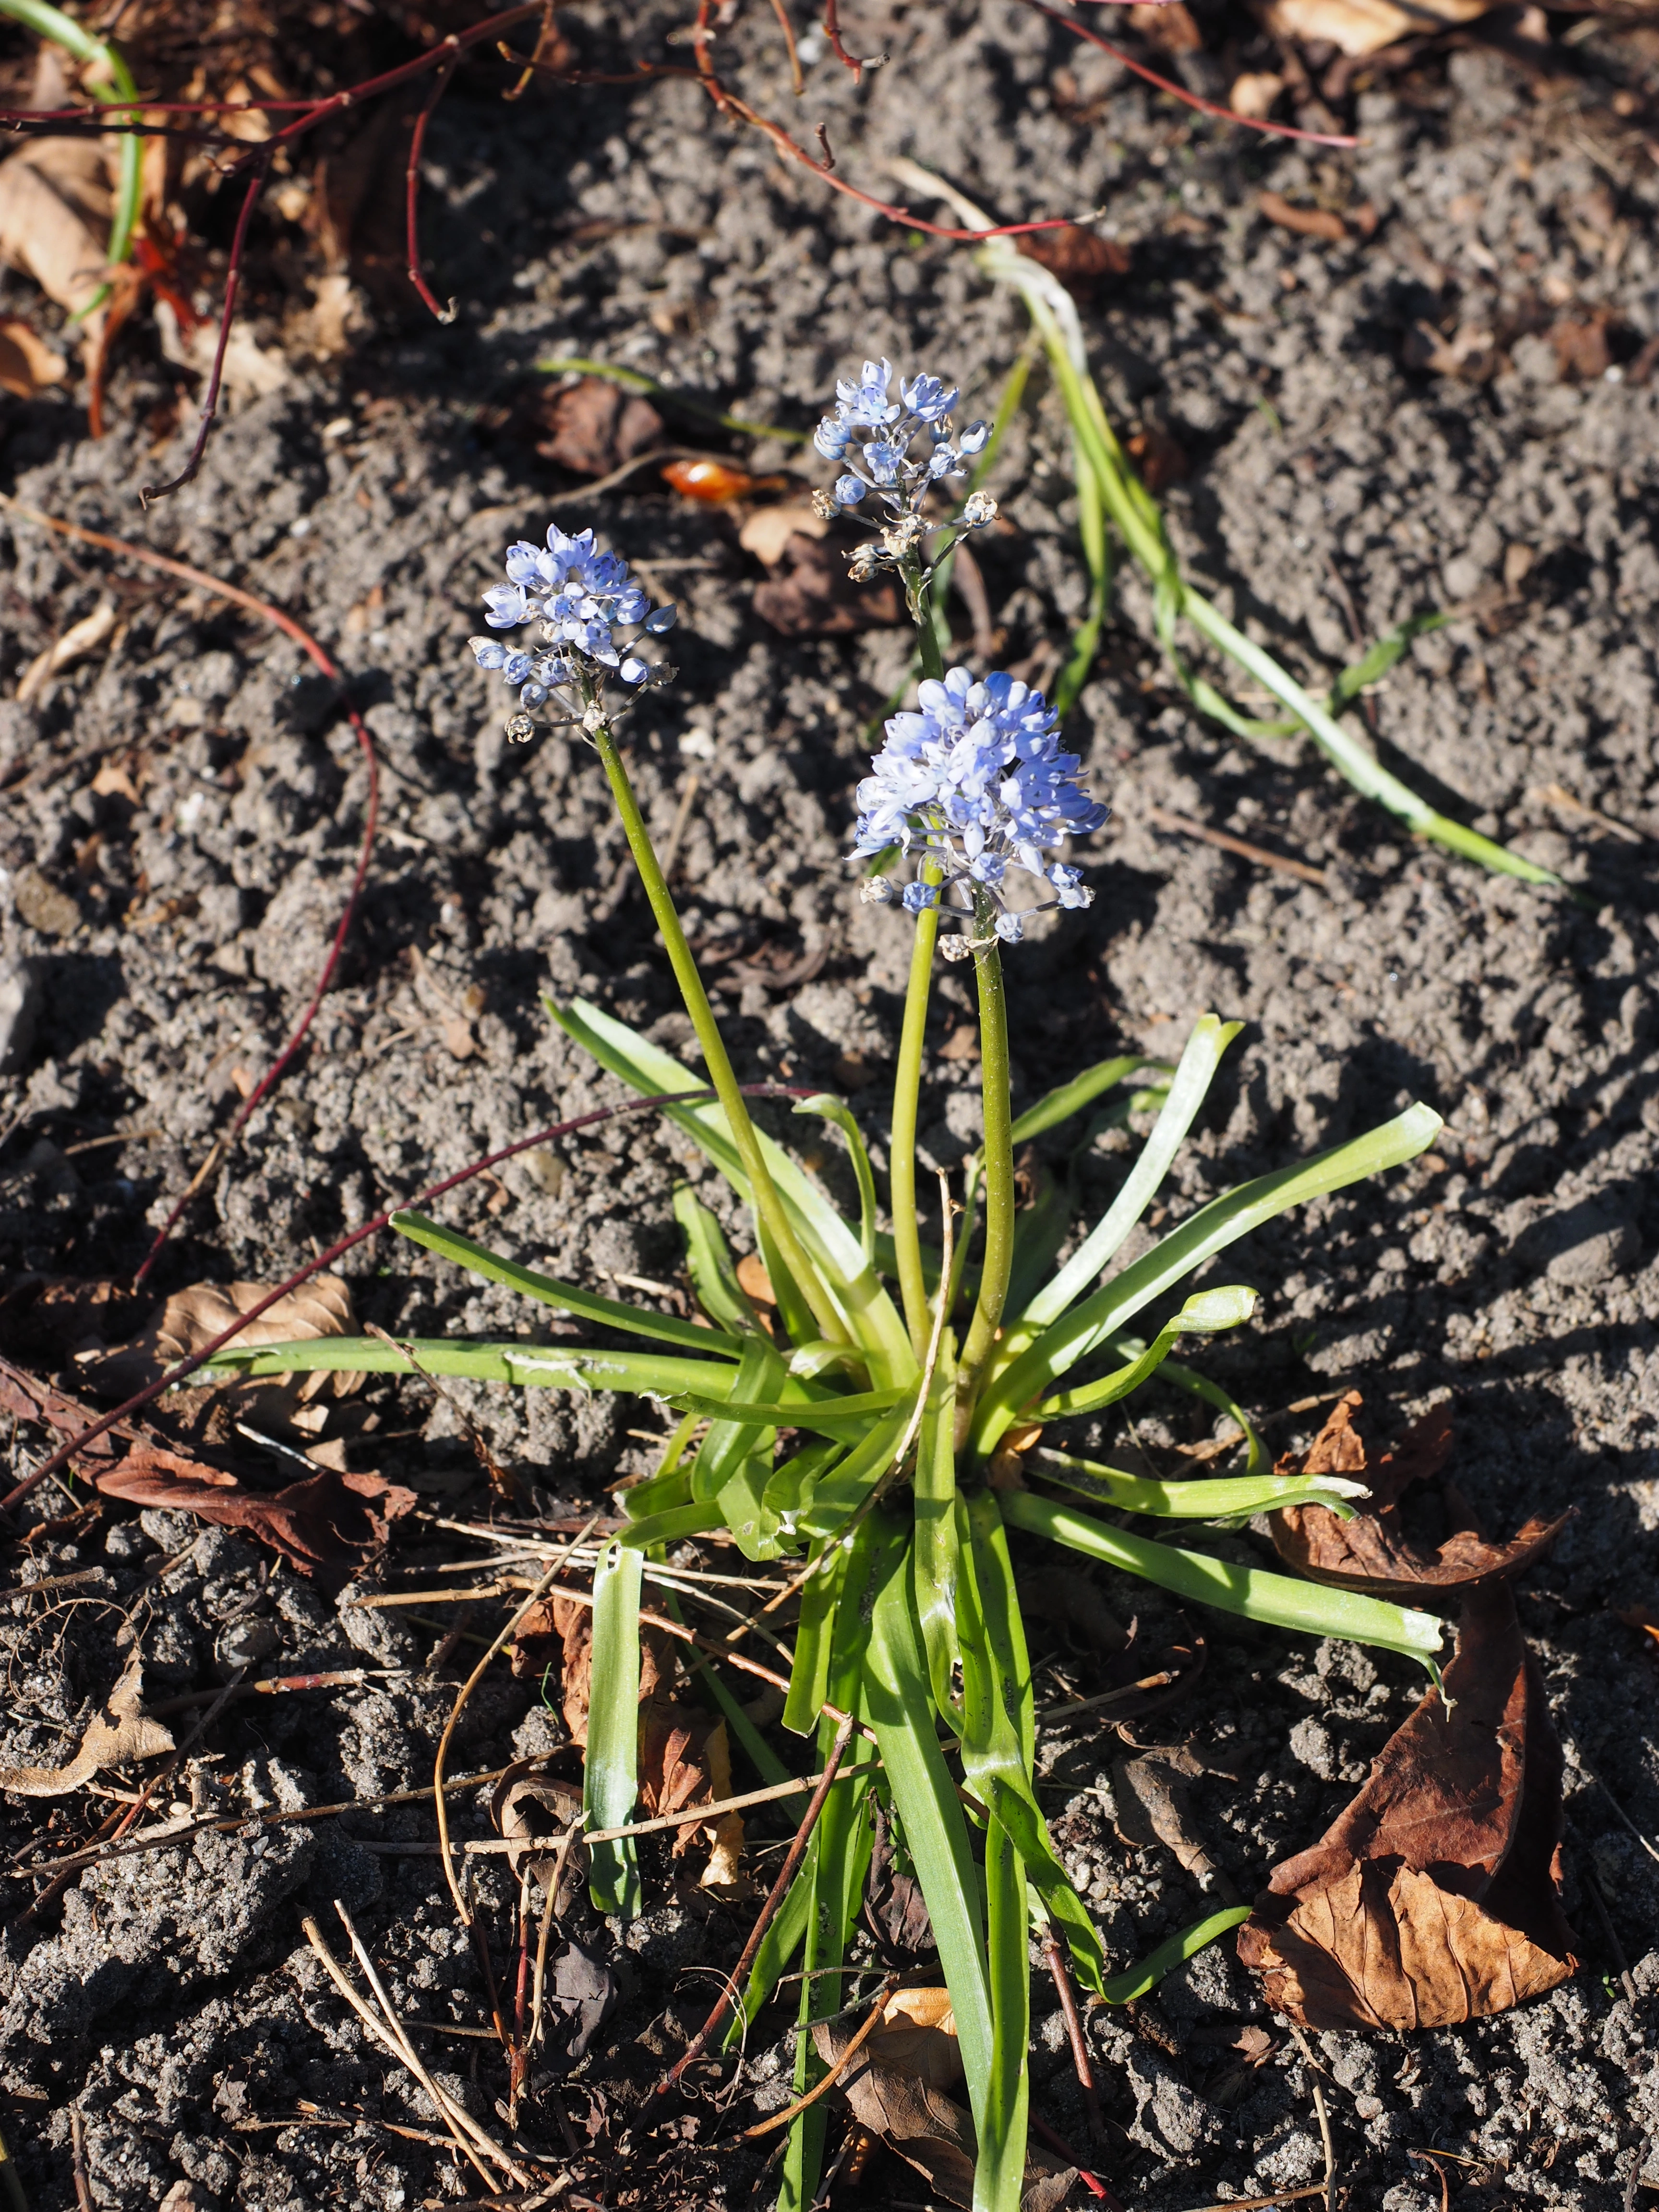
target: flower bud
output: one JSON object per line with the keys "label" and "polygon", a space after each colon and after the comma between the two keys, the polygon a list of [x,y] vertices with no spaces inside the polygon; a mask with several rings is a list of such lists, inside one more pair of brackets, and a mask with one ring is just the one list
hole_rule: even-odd
{"label": "flower bud", "polygon": [[860,886],[860,902],[868,905],[887,906],[895,902],[897,896],[895,887],[886,877],[878,874],[869,877]]}

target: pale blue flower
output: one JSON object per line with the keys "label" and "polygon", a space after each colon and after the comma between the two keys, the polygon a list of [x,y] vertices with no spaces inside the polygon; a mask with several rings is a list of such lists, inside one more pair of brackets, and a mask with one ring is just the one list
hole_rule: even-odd
{"label": "pale blue flower", "polygon": [[836,504],[844,508],[857,505],[865,496],[866,487],[861,480],[849,474],[841,477],[834,487],[833,496]]}
{"label": "pale blue flower", "polygon": [[[1090,797],[1079,781],[1079,757],[1060,750],[1057,717],[1041,694],[1004,672],[977,679],[963,666],[919,686],[917,708],[895,714],[886,724],[887,742],[856,791],[859,812],[854,852],[864,855],[897,847],[939,869],[945,880],[984,894],[997,909],[996,931],[1007,942],[1020,940],[1021,915],[1004,904],[1004,881],[1011,863],[1047,880],[1058,896],[1048,903],[1081,908],[1093,900],[1078,869],[1048,859],[1068,837],[1090,835],[1104,824],[1109,810]],[[913,882],[904,891],[904,904],[915,913],[937,902],[933,888]]]}
{"label": "pale blue flower", "polygon": [[990,426],[978,422],[953,438],[948,418],[959,394],[926,373],[899,382],[899,402],[890,398],[894,378],[891,365],[884,360],[864,362],[859,380],[838,380],[836,408],[817,425],[813,441],[817,452],[846,470],[831,497],[843,510],[859,503],[864,488],[878,490],[891,519],[916,514],[928,487],[964,472],[965,459],[984,450]]}
{"label": "pale blue flower", "polygon": [[647,595],[617,553],[599,551],[591,528],[572,538],[551,525],[544,546],[520,540],[507,549],[505,563],[507,581],[490,586],[483,595],[487,623],[491,629],[510,629],[537,622],[542,644],[554,649],[536,653],[483,635],[468,641],[479,667],[501,672],[504,682],[520,691],[520,707],[526,710],[544,703],[560,685],[575,685],[578,697],[559,696],[575,719],[597,695],[609,672],[633,688],[645,684],[654,672],[636,647],[618,642],[617,630],[641,630],[659,636],[672,627],[677,616],[672,605],[653,610]]}

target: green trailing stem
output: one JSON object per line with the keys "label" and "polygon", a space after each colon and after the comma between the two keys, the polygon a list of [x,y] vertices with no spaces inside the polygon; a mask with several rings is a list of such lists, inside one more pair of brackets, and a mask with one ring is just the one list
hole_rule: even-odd
{"label": "green trailing stem", "polygon": [[608,721],[597,720],[592,732],[637,868],[708,1069],[749,1182],[757,1212],[793,1280],[814,1313],[821,1336],[831,1342],[846,1342],[848,1331],[781,1205],[700,975]]}

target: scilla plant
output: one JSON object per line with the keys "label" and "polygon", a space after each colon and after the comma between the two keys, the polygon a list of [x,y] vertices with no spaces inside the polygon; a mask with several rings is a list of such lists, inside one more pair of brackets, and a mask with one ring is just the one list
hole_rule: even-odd
{"label": "scilla plant", "polygon": [[[934,508],[987,441],[983,425],[951,435],[952,393],[925,375],[898,385],[883,362],[847,382],[816,443],[842,471],[824,506],[871,522],[854,574],[890,566],[902,576],[918,630],[923,680],[860,787],[855,852],[878,860],[862,893],[914,933],[888,1142],[886,1218],[860,1127],[841,1099],[814,1095],[795,1107],[840,1133],[860,1200],[853,1220],[750,1115],[636,800],[617,735],[617,704],[664,675],[644,654],[670,623],[589,533],[514,546],[487,603],[492,630],[539,629],[529,645],[475,639],[475,655],[515,689],[514,737],[553,702],[598,753],[696,1036],[707,1079],[592,1003],[552,1006],[552,1018],[607,1072],[662,1108],[735,1188],[776,1298],[775,1326],[745,1297],[717,1218],[686,1188],[674,1198],[704,1326],[551,1279],[413,1212],[394,1217],[399,1232],[467,1269],[628,1341],[627,1346],[418,1340],[409,1347],[424,1370],[520,1386],[643,1394],[680,1414],[658,1472],[623,1495],[626,1522],[599,1565],[586,1810],[593,1830],[625,1826],[635,1805],[641,1564],[688,1538],[730,1541],[752,1561],[795,1560],[799,1610],[784,1725],[830,1753],[851,1717],[880,1754],[830,1788],[797,1878],[754,1958],[741,2004],[750,2018],[800,1950],[802,2021],[835,2010],[881,1803],[921,1882],[951,2000],[977,2139],[976,2207],[1016,2212],[1025,2159],[1031,1926],[1059,1931],[1077,1978],[1096,1997],[1128,1998],[1242,1916],[1218,1914],[1111,1979],[1097,1931],[1051,1844],[1033,1782],[1035,1707],[1010,1536],[1047,1538],[1206,1606],[1303,1634],[1355,1638],[1434,1662],[1441,1627],[1432,1617],[1131,1532],[1098,1511],[1209,1522],[1312,1499],[1348,1514],[1355,1485],[1266,1473],[1247,1422],[1248,1467],[1237,1478],[1161,1484],[1038,1445],[1048,1429],[1121,1403],[1162,1368],[1221,1405],[1225,1395],[1168,1358],[1178,1340],[1246,1324],[1257,1293],[1195,1279],[1238,1238],[1293,1206],[1401,1164],[1430,1145],[1439,1118],[1419,1103],[1366,1135],[1214,1198],[1127,1263],[1124,1245],[1161,1188],[1238,1025],[1204,1015],[1172,1070],[1132,1054],[1103,1061],[1014,1117],[1003,966],[1034,910],[1085,907],[1092,896],[1063,849],[1105,820],[1042,696],[1008,675],[942,666],[931,596],[937,562],[996,509],[977,491],[956,512]],[[972,962],[979,1012],[984,1135],[945,1198],[938,1244],[923,1243],[915,1135],[930,991],[937,957]],[[1060,1203],[1017,1207],[1014,1146],[1118,1092],[1112,1118],[1156,1115],[1105,1216],[1074,1231]],[[264,1347],[241,1361],[254,1371],[407,1367],[387,1340]],[[781,2203],[803,2209],[816,2195],[826,2107],[814,2103],[793,2122]],[[593,1847],[592,1894],[603,1911],[634,1913],[641,1892],[627,1838]],[[805,2091],[822,2067],[803,2033],[796,2077]]]}

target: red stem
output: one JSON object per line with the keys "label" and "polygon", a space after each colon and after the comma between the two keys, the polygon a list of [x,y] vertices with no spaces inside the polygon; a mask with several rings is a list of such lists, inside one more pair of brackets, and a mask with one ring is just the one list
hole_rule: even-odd
{"label": "red stem", "polygon": [[218,337],[198,433],[183,471],[173,479],[161,486],[142,486],[138,495],[143,507],[189,483],[198,470],[216,410],[225,356],[233,321],[242,256],[252,214],[268,175],[269,158],[258,162],[249,180],[231,246]]}
{"label": "red stem", "polygon": [[417,208],[420,165],[428,124],[453,74],[458,56],[458,42],[453,34],[443,44],[455,50],[439,70],[429,95],[413,125],[406,179],[406,228],[408,276],[422,301],[441,324],[453,323],[458,310],[453,299],[447,308],[441,307],[422,276],[417,233]]}
{"label": "red stem", "polygon": [[[632,1101],[590,1112],[513,1142],[382,1213],[343,1237],[266,1295],[259,1303],[201,1348],[67,1442],[0,1499],[0,1515],[8,1512],[47,1477],[64,1468],[81,1450],[208,1364],[218,1352],[295,1289],[332,1265],[348,1251],[389,1226],[393,1212],[421,1206],[524,1151],[565,1138],[579,1130],[627,1115],[679,1103],[705,1103],[717,1097],[713,1089],[701,1088]],[[746,1097],[800,1098],[817,1095],[810,1087],[766,1082],[739,1086]],[[750,1672],[766,1672],[715,1645],[710,1648]],[[669,1623],[671,1632],[689,1634]]]}
{"label": "red stem", "polygon": [[867,59],[851,55],[842,44],[838,19],[838,0],[825,0],[823,30],[836,58],[852,73],[855,85],[860,84],[864,70],[869,64]]}
{"label": "red stem", "polygon": [[1079,38],[1109,52],[1135,74],[1195,110],[1246,128],[1298,141],[1338,148],[1353,148],[1361,143],[1356,137],[1313,132],[1247,117],[1202,98],[1156,72],[1094,31],[1065,15],[1042,0],[1026,0],[1026,3]]}

